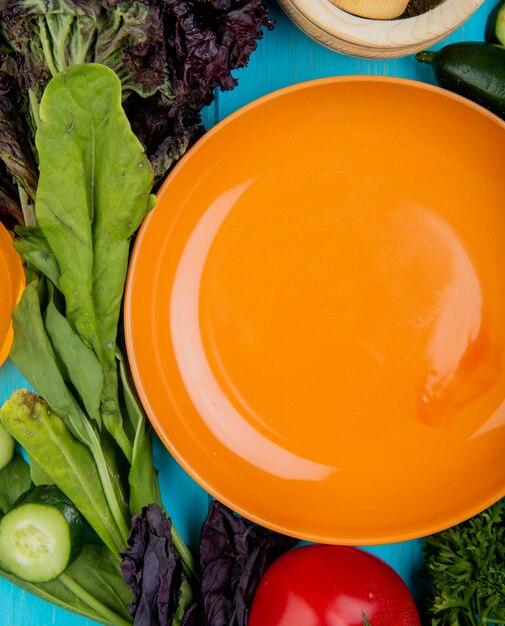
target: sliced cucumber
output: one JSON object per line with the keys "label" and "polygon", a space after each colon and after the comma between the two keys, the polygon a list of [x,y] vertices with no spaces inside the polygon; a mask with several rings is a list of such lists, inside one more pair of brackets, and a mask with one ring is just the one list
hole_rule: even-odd
{"label": "sliced cucumber", "polygon": [[85,535],[84,519],[67,497],[54,485],[40,485],[23,495],[0,521],[0,566],[19,578],[32,582],[45,582],[57,578],[79,554],[84,543]]}
{"label": "sliced cucumber", "polygon": [[0,470],[7,466],[13,458],[14,453],[15,443],[14,439],[0,423]]}

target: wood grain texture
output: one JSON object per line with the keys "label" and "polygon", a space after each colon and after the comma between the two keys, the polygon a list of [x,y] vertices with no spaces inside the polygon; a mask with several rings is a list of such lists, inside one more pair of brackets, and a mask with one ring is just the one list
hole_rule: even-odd
{"label": "wood grain texture", "polygon": [[446,0],[432,10],[418,16],[399,20],[375,20],[358,17],[340,9],[330,0],[279,0],[280,4],[306,34],[323,44],[338,51],[359,56],[381,58],[400,56],[412,53],[437,42],[462,24],[480,7],[485,0]]}
{"label": "wood grain texture", "polygon": [[[253,56],[249,67],[236,73],[240,84],[234,91],[220,94],[214,104],[205,111],[204,118],[207,128],[254,99],[272,91],[297,82],[334,75],[364,74],[391,75],[433,82],[430,68],[417,64],[412,56],[385,61],[350,58],[333,52],[317,44],[304,35],[287,19],[274,2],[269,3],[277,23],[274,31],[266,34]],[[183,536],[195,547],[198,540],[199,527],[205,516],[210,497],[184,472],[157,441],[155,445],[155,462],[160,470],[160,480],[164,502]],[[0,579],[0,595],[2,603],[0,611],[0,626],[91,626],[92,622],[70,614],[35,598]],[[422,541],[417,540],[368,549],[390,563],[406,581],[417,596],[421,596],[421,587],[417,572],[421,559]],[[485,20],[496,0],[487,0],[472,18],[446,41],[482,39]],[[14,389],[27,384],[9,361],[0,370],[0,402],[4,401]],[[265,137],[265,147],[269,138]]]}

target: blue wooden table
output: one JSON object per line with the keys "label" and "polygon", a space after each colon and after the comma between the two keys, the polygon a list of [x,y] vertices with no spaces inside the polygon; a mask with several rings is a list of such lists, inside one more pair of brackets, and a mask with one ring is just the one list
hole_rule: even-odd
{"label": "blue wooden table", "polygon": [[[413,56],[385,61],[350,58],[327,50],[312,41],[295,28],[272,1],[271,12],[276,21],[276,29],[265,35],[247,68],[236,73],[240,84],[234,91],[218,95],[214,103],[205,113],[205,126],[210,127],[242,106],[263,95],[283,87],[299,82],[321,77],[356,74],[389,75],[433,82],[430,68],[417,64]],[[192,546],[197,546],[199,529],[206,514],[210,498],[177,464],[159,442],[155,441],[155,464],[159,468],[163,500],[185,540]],[[92,622],[64,611],[40,600],[0,579],[0,626],[90,626]],[[421,586],[417,573],[422,557],[422,541],[418,540],[384,546],[372,547],[370,551],[380,556],[392,565],[406,581],[419,601],[422,595]],[[444,42],[464,40],[482,40],[485,20],[497,0],[486,0],[478,12],[463,26]],[[9,361],[0,368],[0,405],[17,388],[27,384]]]}

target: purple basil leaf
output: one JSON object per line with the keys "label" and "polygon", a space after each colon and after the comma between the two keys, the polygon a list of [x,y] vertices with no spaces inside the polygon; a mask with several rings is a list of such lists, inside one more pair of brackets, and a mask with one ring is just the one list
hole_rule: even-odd
{"label": "purple basil leaf", "polygon": [[[134,131],[142,142],[153,167],[156,179],[160,180],[171,167],[203,133],[200,114],[201,109],[212,102],[216,88],[231,89],[238,83],[230,72],[246,65],[263,34],[263,27],[272,28],[263,0],[0,0],[0,10],[7,42],[15,58],[22,81],[22,91],[30,88],[39,100],[51,73],[77,62],[100,62],[112,68],[121,79],[125,107]],[[70,19],[73,27],[67,27]]]}
{"label": "purple basil leaf", "polygon": [[295,539],[270,531],[259,528],[250,522],[237,516],[223,505],[215,501],[211,504],[207,518],[202,528],[200,543],[200,563],[202,574],[202,582],[201,597],[207,626],[246,626],[252,602],[259,583],[267,569],[278,557],[297,543]]}
{"label": "purple basil leaf", "polygon": [[205,626],[205,622],[200,605],[194,602],[186,612],[180,626]]}
{"label": "purple basil leaf", "polygon": [[29,198],[34,199],[36,190],[38,176],[37,169],[33,155],[30,137],[30,131],[26,124],[22,109],[23,103],[18,96],[18,90],[17,86],[12,78],[0,70],[0,157],[11,176],[24,190]]}
{"label": "purple basil leaf", "polygon": [[122,558],[121,569],[124,580],[133,591],[134,599],[128,609],[134,620],[135,626],[170,626],[179,602],[182,579],[182,564],[173,547],[171,535],[171,521],[158,505],[151,504],[142,509],[141,515],[133,517],[132,528],[128,541],[128,548],[120,554]]}
{"label": "purple basil leaf", "polygon": [[18,189],[15,185],[2,160],[0,158],[0,222],[9,230],[13,231],[16,225],[23,224],[23,217],[22,210],[19,203]]}
{"label": "purple basil leaf", "polygon": [[[17,224],[24,224],[23,208],[28,212],[34,201],[38,175],[34,154],[35,150],[32,129],[29,124],[28,101],[20,86],[21,77],[12,52],[6,47],[0,46],[0,219],[7,228],[11,229]],[[23,204],[19,195],[23,194]]]}

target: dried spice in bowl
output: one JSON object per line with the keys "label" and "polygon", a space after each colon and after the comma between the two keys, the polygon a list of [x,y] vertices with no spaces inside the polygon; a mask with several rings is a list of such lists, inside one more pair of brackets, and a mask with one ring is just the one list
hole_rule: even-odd
{"label": "dried spice in bowl", "polygon": [[406,18],[415,16],[420,15],[432,9],[441,4],[442,0],[410,0],[409,4],[404,12],[399,18]]}

